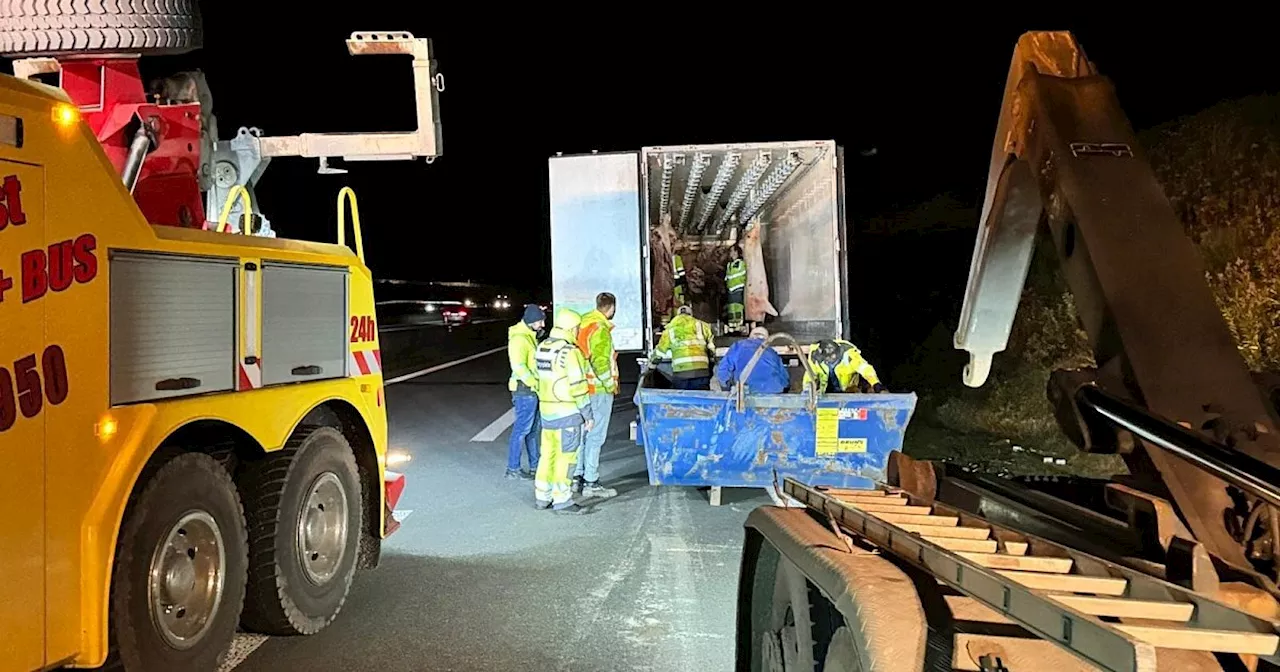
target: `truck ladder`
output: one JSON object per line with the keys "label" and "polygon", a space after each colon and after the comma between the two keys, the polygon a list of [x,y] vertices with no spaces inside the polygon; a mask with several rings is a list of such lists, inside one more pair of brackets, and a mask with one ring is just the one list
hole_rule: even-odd
{"label": "truck ladder", "polygon": [[785,477],[783,491],[828,521],[936,577],[938,581],[981,603],[1036,635],[1107,671],[1126,672],[1154,670],[1160,648],[1256,656],[1271,663],[1280,665],[1280,637],[1274,624],[1180,586],[1067,547],[992,523],[939,502],[930,502],[898,488],[886,486],[871,490],[818,488]]}

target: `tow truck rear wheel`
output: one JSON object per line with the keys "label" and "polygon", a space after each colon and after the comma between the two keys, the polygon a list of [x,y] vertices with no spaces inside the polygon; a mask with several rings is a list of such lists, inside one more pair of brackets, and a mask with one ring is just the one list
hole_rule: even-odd
{"label": "tow truck rear wheel", "polygon": [[215,669],[222,654],[231,645],[244,598],[247,546],[244,516],[238,492],[228,472],[211,456],[194,453],[176,456],[157,470],[140,494],[133,499],[118,544],[112,584],[110,620],[116,652],[125,670],[178,670]]}
{"label": "tow truck rear wheel", "polygon": [[352,449],[344,436],[333,427],[300,428],[284,449],[244,466],[239,481],[245,500],[249,532],[250,562],[246,602],[241,621],[247,629],[270,635],[310,635],[322,629],[336,617],[345,602],[356,566],[361,528],[361,486]]}

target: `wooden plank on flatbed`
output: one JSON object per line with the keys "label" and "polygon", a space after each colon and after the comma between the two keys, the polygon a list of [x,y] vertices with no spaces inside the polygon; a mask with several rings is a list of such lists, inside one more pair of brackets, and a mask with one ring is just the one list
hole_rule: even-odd
{"label": "wooden plank on flatbed", "polygon": [[931,535],[925,532],[921,536],[932,543],[951,551],[964,551],[982,553],[994,553],[997,549],[997,541],[989,539],[982,540],[976,539],[952,538]]}
{"label": "wooden plank on flatbed", "polygon": [[868,512],[868,514],[899,526],[906,524],[919,526],[942,527],[954,527],[958,525],[960,519],[955,516],[913,515],[905,515],[892,513]]}
{"label": "wooden plank on flatbed", "polygon": [[925,535],[931,537],[940,537],[964,539],[988,539],[991,531],[987,528],[957,526],[953,527],[945,527],[933,525],[904,524],[897,524],[896,526],[905,531]]}
{"label": "wooden plank on flatbed", "polygon": [[1074,564],[1070,558],[1064,558],[1040,556],[1023,556],[992,553],[964,552],[958,552],[959,555],[987,568],[1063,574],[1070,572]]}
{"label": "wooden plank on flatbed", "polygon": [[905,505],[905,499],[903,504],[895,504],[852,502],[842,498],[838,500],[843,504],[849,506],[865,511],[878,514],[881,513],[888,513],[896,515],[932,515],[932,508],[925,506],[915,506]]}
{"label": "wooden plank on flatbed", "polygon": [[889,506],[897,507],[908,505],[909,501],[907,498],[899,496],[885,496],[875,497],[853,496],[836,496],[835,499],[842,502],[860,506],[864,505]]}
{"label": "wooden plank on flatbed", "polygon": [[1272,656],[1277,653],[1277,649],[1280,644],[1280,636],[1266,633],[1224,630],[1215,630],[1174,626],[1156,626],[1113,624],[1112,627],[1134,638],[1160,648]]}
{"label": "wooden plank on flatbed", "polygon": [[1113,596],[1123,595],[1127,587],[1127,580],[1122,578],[1092,576],[1076,574],[1058,574],[1005,570],[993,570],[998,574],[1002,575],[1028,588],[1039,590],[1073,593],[1086,593]]}
{"label": "wooden plank on flatbed", "polygon": [[1089,615],[1122,618],[1131,618],[1181,622],[1188,622],[1194,613],[1194,605],[1186,602],[1162,601],[1090,596],[1065,594],[1048,594],[1047,597]]}

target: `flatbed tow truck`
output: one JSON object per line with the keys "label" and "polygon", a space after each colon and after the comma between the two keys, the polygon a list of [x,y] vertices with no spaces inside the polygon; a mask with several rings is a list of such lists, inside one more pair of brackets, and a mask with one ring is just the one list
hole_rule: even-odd
{"label": "flatbed tow truck", "polygon": [[[442,87],[427,41],[402,32],[356,32],[346,41],[350,54],[404,54],[412,57],[419,129],[406,133],[267,135],[242,128],[231,141],[219,141],[203,75],[185,72],[145,89],[136,63],[141,53],[183,52],[200,46],[195,2],[39,2],[4,0],[0,2],[0,51],[15,57],[15,77],[0,76],[0,454],[0,671],[98,666],[112,660],[125,670],[215,670],[239,628],[272,635],[313,634],[337,618],[357,569],[377,566],[382,539],[397,527],[392,513],[405,479],[388,468],[387,427],[371,272],[365,264],[356,200],[349,187],[338,192],[337,243],[278,239],[254,205],[254,186],[272,157],[302,156],[320,158],[321,172],[341,172],[327,161],[434,159],[441,151],[436,95]],[[355,250],[345,244],[345,204],[350,203]]]}
{"label": "flatbed tow truck", "polygon": [[1032,32],[1021,36],[1014,53],[996,133],[984,208],[955,346],[971,353],[963,381],[974,388],[986,381],[994,354],[1005,349],[1038,231],[1048,230],[1093,348],[1096,368],[1053,372],[1047,390],[1061,428],[1085,451],[1121,454],[1130,474],[1106,482],[1074,481],[1054,492],[1016,481],[963,473],[891,452],[884,483],[870,490],[838,490],[787,479],[777,486],[793,506],[763,506],[748,515],[739,591],[737,669],[745,671],[1080,670],[1260,670],[1280,667],[1280,453],[1274,412],[1241,358],[1204,279],[1204,268],[1140,149],[1112,88],[1069,32]]}

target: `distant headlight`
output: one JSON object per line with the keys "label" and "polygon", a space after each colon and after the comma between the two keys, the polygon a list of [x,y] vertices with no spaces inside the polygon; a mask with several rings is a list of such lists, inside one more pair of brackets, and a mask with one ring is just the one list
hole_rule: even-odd
{"label": "distant headlight", "polygon": [[473,307],[474,305],[473,301],[469,298],[464,300],[464,306],[469,307]]}
{"label": "distant headlight", "polygon": [[424,311],[428,313],[432,313],[436,312],[436,306],[433,304],[425,304]]}

